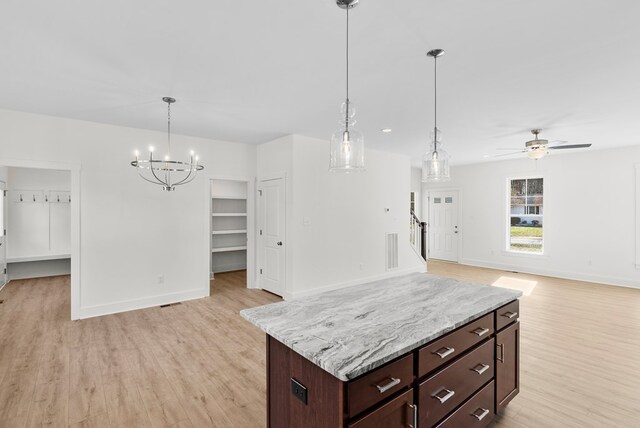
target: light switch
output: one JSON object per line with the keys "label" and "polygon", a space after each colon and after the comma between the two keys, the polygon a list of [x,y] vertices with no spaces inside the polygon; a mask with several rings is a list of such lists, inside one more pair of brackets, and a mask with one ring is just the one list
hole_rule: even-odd
{"label": "light switch", "polygon": [[309,217],[303,217],[303,224],[304,226],[308,226],[311,225],[311,218]]}

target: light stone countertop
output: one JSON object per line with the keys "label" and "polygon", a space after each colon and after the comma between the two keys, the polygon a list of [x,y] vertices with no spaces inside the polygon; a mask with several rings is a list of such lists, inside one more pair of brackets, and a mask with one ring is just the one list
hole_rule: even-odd
{"label": "light stone countertop", "polygon": [[306,297],[244,310],[240,312],[241,316],[293,350],[342,381],[347,381],[378,367],[522,296],[520,291],[484,285],[468,283],[424,273],[414,273]]}

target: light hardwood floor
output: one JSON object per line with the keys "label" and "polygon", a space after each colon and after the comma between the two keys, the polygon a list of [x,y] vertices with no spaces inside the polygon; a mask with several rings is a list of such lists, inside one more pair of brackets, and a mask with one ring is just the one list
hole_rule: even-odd
{"label": "light hardwood floor", "polygon": [[[172,426],[264,427],[265,423],[265,350],[263,333],[238,317],[241,309],[280,300],[269,293],[245,289],[243,272],[220,275],[212,283],[212,297],[165,308],[153,308],[79,321],[69,321],[69,278],[61,277],[10,282],[0,293],[0,352],[0,427],[25,426],[123,427]],[[519,288],[528,293],[521,301],[522,340],[521,391],[493,427],[640,427],[640,291],[431,261],[430,272],[463,280]]]}
{"label": "light hardwood floor", "polygon": [[212,297],[163,308],[153,308],[79,321],[69,321],[69,277],[60,277],[10,282],[0,293],[4,302],[0,307],[0,427],[70,426],[77,427],[192,427],[262,427],[265,419],[265,335],[239,317],[239,309],[273,302],[280,299],[265,292],[245,289],[243,271],[218,276],[212,283]]}

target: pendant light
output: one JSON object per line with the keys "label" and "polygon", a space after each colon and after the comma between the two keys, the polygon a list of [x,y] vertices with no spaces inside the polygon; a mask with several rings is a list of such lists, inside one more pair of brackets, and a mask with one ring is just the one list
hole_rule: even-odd
{"label": "pendant light", "polygon": [[330,164],[329,171],[334,172],[349,172],[364,171],[364,138],[362,134],[353,128],[355,124],[355,107],[349,98],[349,10],[353,8],[358,4],[358,0],[336,0],[337,6],[346,11],[346,98],[341,108],[340,128],[332,135],[330,147]]}
{"label": "pendant light", "polygon": [[173,98],[169,97],[163,97],[162,99],[167,105],[167,153],[163,160],[154,158],[154,148],[150,146],[148,159],[139,159],[139,153],[135,151],[135,160],[130,164],[137,169],[140,177],[149,182],[162,186],[163,190],[168,191],[174,191],[176,186],[186,184],[192,181],[195,177],[197,172],[204,169],[203,165],[198,164],[198,157],[192,150],[189,161],[179,161],[171,159],[171,105],[177,101]]}
{"label": "pendant light", "polygon": [[437,59],[444,54],[444,50],[440,49],[433,49],[426,54],[434,59],[434,127],[431,135],[429,147],[427,153],[424,155],[422,165],[422,182],[445,182],[450,181],[449,154],[442,148],[442,135],[440,130],[437,126]]}

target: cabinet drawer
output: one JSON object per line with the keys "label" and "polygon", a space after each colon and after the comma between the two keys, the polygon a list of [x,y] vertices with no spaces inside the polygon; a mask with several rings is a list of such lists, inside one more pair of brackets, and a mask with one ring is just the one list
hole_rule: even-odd
{"label": "cabinet drawer", "polygon": [[418,377],[422,377],[446,363],[454,359],[478,343],[484,340],[492,335],[494,331],[494,315],[493,312],[481,318],[470,323],[427,345],[420,350],[418,356],[419,362]]}
{"label": "cabinet drawer", "polygon": [[420,416],[419,423],[421,427],[431,427],[468,398],[483,385],[494,378],[494,355],[495,339],[491,339],[476,349],[420,384],[419,389]]}
{"label": "cabinet drawer", "polygon": [[399,428],[416,427],[414,409],[413,390],[411,389],[403,394],[352,424],[349,424],[349,428],[378,428],[382,427],[389,428]]}
{"label": "cabinet drawer", "polygon": [[387,365],[379,368],[353,381],[348,384],[348,413],[352,417],[360,413],[380,401],[394,394],[412,383],[413,379],[413,353]]}
{"label": "cabinet drawer", "polygon": [[437,428],[484,428],[495,418],[494,405],[494,380],[473,396],[457,410],[451,415],[437,426]]}
{"label": "cabinet drawer", "polygon": [[510,324],[518,320],[519,316],[519,302],[520,301],[516,300],[496,310],[496,331],[498,331]]}

